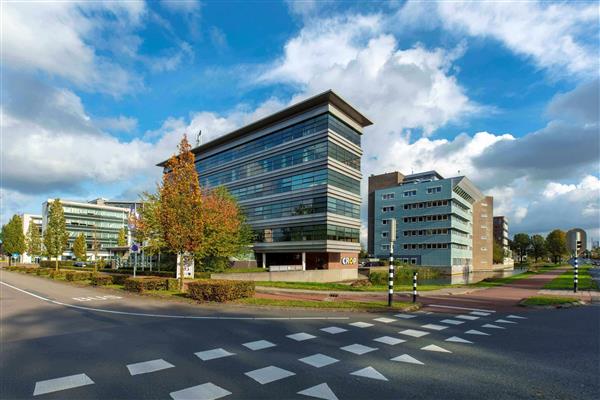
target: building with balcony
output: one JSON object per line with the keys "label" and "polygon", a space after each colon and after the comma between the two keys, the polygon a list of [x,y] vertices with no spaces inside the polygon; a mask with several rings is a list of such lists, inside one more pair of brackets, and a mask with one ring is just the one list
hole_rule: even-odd
{"label": "building with balcony", "polygon": [[[129,209],[125,208],[91,203],[87,202],[69,201],[60,199],[63,208],[67,231],[69,235],[67,248],[62,255],[62,259],[70,259],[74,258],[72,250],[73,244],[78,235],[82,233],[86,236],[87,250],[87,255],[89,259],[104,258],[111,256],[109,248],[117,247],[119,233],[123,228],[127,230],[128,226]],[[48,220],[48,216],[49,204],[55,199],[50,199],[42,204],[42,231],[45,232]],[[98,247],[97,252],[93,247],[94,240],[98,243]]]}
{"label": "building with balcony", "polygon": [[363,128],[373,123],[331,90],[327,91],[236,130],[193,149],[201,186],[206,189],[224,185],[240,204],[254,233],[253,251],[258,265],[272,269],[337,269],[358,268],[360,222],[361,140]]}
{"label": "building with balcony", "polygon": [[371,176],[369,180],[369,254],[379,258],[388,258],[390,253],[390,219],[396,219],[397,225],[393,254],[396,259],[408,264],[444,268],[449,273],[460,273],[478,270],[491,270],[493,266],[493,233],[492,229],[493,209],[493,198],[485,195],[467,178],[463,176],[445,178],[435,171],[406,175],[397,172]]}

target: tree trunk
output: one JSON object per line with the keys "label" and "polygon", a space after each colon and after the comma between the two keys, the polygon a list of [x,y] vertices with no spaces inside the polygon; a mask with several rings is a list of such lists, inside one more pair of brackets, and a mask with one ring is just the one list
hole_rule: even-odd
{"label": "tree trunk", "polygon": [[57,273],[59,269],[58,264],[58,257],[55,257],[55,270]]}
{"label": "tree trunk", "polygon": [[179,272],[179,291],[182,292],[183,290],[184,269],[184,266],[183,253],[178,253],[177,259]]}

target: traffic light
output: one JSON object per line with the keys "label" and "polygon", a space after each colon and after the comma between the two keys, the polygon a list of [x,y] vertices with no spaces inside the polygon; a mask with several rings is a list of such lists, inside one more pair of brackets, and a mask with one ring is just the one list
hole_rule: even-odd
{"label": "traffic light", "polygon": [[578,254],[580,250],[581,250],[582,246],[582,241],[578,240],[576,243],[576,247]]}

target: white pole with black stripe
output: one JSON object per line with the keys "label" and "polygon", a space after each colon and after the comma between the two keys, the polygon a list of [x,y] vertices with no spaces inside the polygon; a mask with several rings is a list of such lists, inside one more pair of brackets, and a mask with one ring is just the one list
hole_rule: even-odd
{"label": "white pole with black stripe", "polygon": [[396,236],[396,219],[393,218],[389,220],[390,226],[390,244],[389,267],[389,271],[388,294],[388,306],[391,307],[393,302],[393,294],[394,288],[393,290],[394,280],[394,259],[393,255],[394,247],[394,243]]}
{"label": "white pole with black stripe", "polygon": [[574,276],[573,289],[574,293],[577,293],[578,287],[578,261],[577,254],[574,259]]}
{"label": "white pole with black stripe", "polygon": [[413,273],[413,293],[412,302],[415,303],[417,298],[417,279],[418,273],[419,272],[415,271]]}

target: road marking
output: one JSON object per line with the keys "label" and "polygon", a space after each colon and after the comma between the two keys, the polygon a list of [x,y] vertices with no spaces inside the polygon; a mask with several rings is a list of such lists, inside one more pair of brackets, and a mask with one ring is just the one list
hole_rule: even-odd
{"label": "road marking", "polygon": [[338,362],[339,360],[320,353],[299,359],[302,362],[317,368],[319,368]]}
{"label": "road marking", "polygon": [[481,317],[469,315],[459,315],[455,317],[455,318],[467,320],[471,321],[472,320],[476,320],[480,318]]}
{"label": "road marking", "polygon": [[484,328],[488,328],[501,329],[506,329],[505,327],[497,326],[499,325],[489,324],[485,324],[481,326]]}
{"label": "road marking", "polygon": [[174,400],[187,400],[191,399],[204,400],[216,400],[222,398],[231,394],[232,393],[214,384],[209,382],[207,383],[191,387],[170,393],[171,398]]}
{"label": "road marking", "polygon": [[425,346],[421,348],[421,350],[437,352],[452,353],[452,352],[439,346],[432,344],[431,345]]}
{"label": "road marking", "polygon": [[427,307],[441,308],[445,308],[461,310],[481,311],[484,312],[494,313],[497,311],[493,310],[474,308],[463,307],[455,306],[439,305],[429,304],[431,305],[427,305]]}
{"label": "road marking", "polygon": [[422,328],[434,330],[439,331],[443,330],[448,328],[448,326],[442,325],[431,324],[421,325]]}
{"label": "road marking", "polygon": [[388,379],[378,371],[374,368],[370,366],[350,373],[352,375],[364,377],[377,380],[388,381]]}
{"label": "road marking", "polygon": [[407,329],[399,332],[401,334],[418,338],[429,334],[429,332],[422,331],[418,330],[411,329]]}
{"label": "road marking", "polygon": [[233,353],[227,351],[222,348],[215,348],[217,349],[213,349],[194,353],[195,355],[203,361],[207,361],[220,358],[236,355]]}
{"label": "road marking", "polygon": [[383,336],[372,340],[379,342],[390,345],[395,345],[397,344],[406,342],[406,340],[398,338],[387,336]]}
{"label": "road marking", "polygon": [[424,365],[424,363],[418,360],[407,354],[403,354],[403,355],[395,357],[391,359],[393,361],[409,363],[413,364]]}
{"label": "road marking", "polygon": [[349,325],[360,328],[365,328],[374,326],[374,325],[369,323],[363,322],[353,322],[355,323],[350,323]]}
{"label": "road marking", "polygon": [[300,332],[300,333],[293,334],[285,336],[296,341],[303,341],[316,338],[316,336],[304,332]]}
{"label": "road marking", "polygon": [[23,289],[14,286],[0,280],[0,284],[1,284],[46,302],[65,307],[89,311],[119,315],[160,318],[181,319],[217,320],[274,320],[278,321],[289,320],[347,320],[351,318],[347,317],[311,317],[239,317],[217,316],[213,315],[205,316],[183,315],[156,314],[148,313],[132,312],[112,310],[81,306],[61,302],[40,296]]}
{"label": "road marking", "polygon": [[440,323],[444,323],[454,325],[459,325],[464,323],[465,321],[456,320],[450,319],[443,319],[445,320],[441,320]]}
{"label": "road marking", "polygon": [[528,318],[516,315],[509,315],[505,318],[518,319],[526,319]]}
{"label": "road marking", "polygon": [[444,340],[446,341],[449,342],[462,343],[466,343],[470,344],[474,343],[470,341],[456,336],[451,337]]}
{"label": "road marking", "polygon": [[257,341],[245,343],[243,345],[251,350],[255,351],[264,349],[277,346],[273,343],[265,340],[260,340],[258,341]]}
{"label": "road marking", "polygon": [[396,319],[389,318],[385,317],[381,317],[379,318],[375,318],[374,321],[376,321],[384,323],[389,323],[397,321]]}
{"label": "road marking", "polygon": [[340,327],[332,326],[330,327],[322,328],[319,330],[332,334],[336,334],[340,333],[345,332],[348,330]]}
{"label": "road marking", "polygon": [[122,297],[118,296],[111,295],[108,295],[104,296],[100,296],[80,297],[74,297],[71,299],[78,301],[84,302],[85,301],[104,300],[115,299],[122,299]]}
{"label": "road marking", "polygon": [[465,334],[479,335],[490,336],[490,334],[476,330],[471,329],[471,330],[466,331]]}
{"label": "road marking", "polygon": [[339,348],[342,350],[358,355],[362,355],[373,351],[378,350],[378,348],[374,348],[367,346],[366,346],[359,344],[353,344],[351,345],[346,346]]}
{"label": "road marking", "polygon": [[154,372],[175,367],[171,364],[162,359],[158,359],[154,360],[126,365],[131,375],[136,375]]}
{"label": "road marking", "polygon": [[401,314],[395,314],[395,316],[401,318],[405,319],[409,319],[417,317],[417,315],[409,314],[399,313]]}
{"label": "road marking", "polygon": [[286,378],[292,376],[296,375],[295,373],[275,366],[269,366],[267,367],[247,372],[244,374],[246,375],[262,385]]}
{"label": "road marking", "polygon": [[296,393],[298,394],[310,397],[326,400],[338,400],[337,396],[334,393],[326,383],[320,384],[298,392]]}
{"label": "road marking", "polygon": [[516,322],[503,319],[500,319],[493,321],[499,323],[512,324],[516,324]]}
{"label": "road marking", "polygon": [[35,396],[78,387],[94,384],[94,382],[85,374],[78,374],[64,377],[41,381],[36,382],[33,394]]}
{"label": "road marking", "polygon": [[479,316],[488,316],[492,314],[488,312],[474,311],[473,311],[468,314]]}

